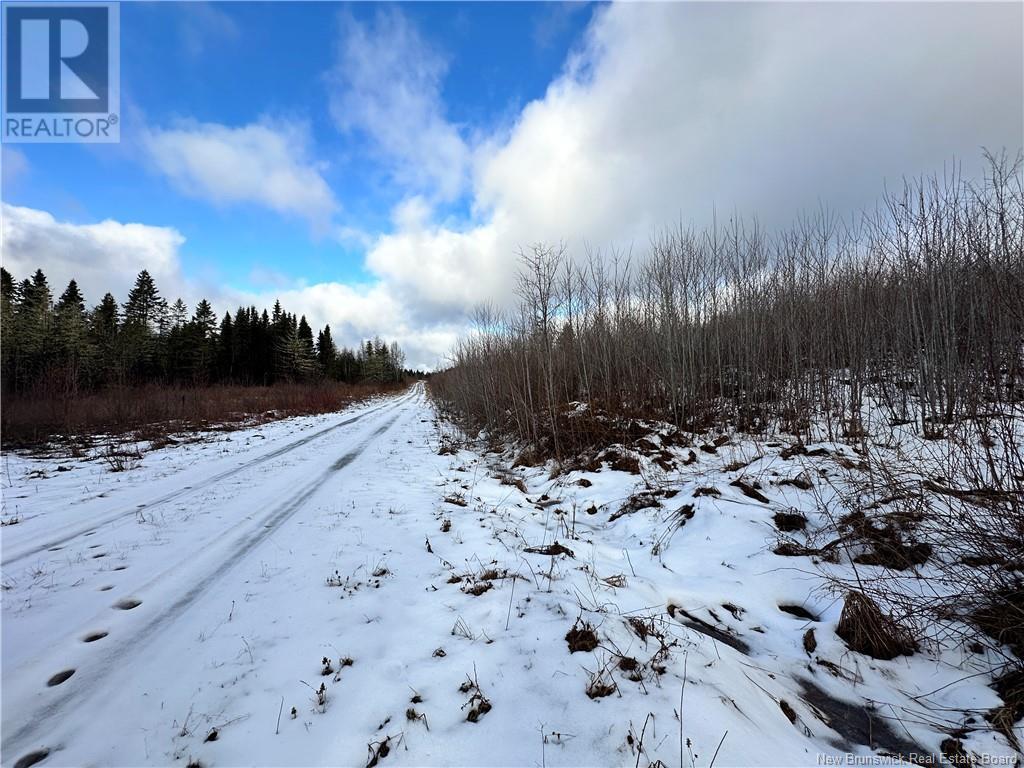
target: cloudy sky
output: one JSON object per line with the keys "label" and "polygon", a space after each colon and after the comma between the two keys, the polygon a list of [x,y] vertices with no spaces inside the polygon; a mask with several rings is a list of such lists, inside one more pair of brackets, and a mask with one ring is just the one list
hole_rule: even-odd
{"label": "cloudy sky", "polygon": [[138,269],[149,268],[166,298],[210,298],[221,313],[243,302],[269,306],[275,298],[349,344],[374,332],[404,344],[414,365],[437,366],[476,304],[507,302],[518,249],[536,242],[564,242],[576,253],[587,244],[643,250],[652,232],[674,222],[705,224],[715,215],[740,213],[774,228],[824,204],[843,214],[872,207],[885,186],[960,163],[968,174],[978,171],[982,148],[1019,150],[1024,132],[1022,3],[856,3],[407,4],[251,3],[124,3],[121,8],[122,127],[119,145],[16,145],[2,148],[3,263],[19,279],[41,266],[58,292],[75,276],[92,304],[108,289],[123,299]]}

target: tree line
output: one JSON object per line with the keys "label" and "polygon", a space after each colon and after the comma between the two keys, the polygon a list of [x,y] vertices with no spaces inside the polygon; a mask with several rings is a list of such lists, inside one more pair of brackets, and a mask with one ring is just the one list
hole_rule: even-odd
{"label": "tree line", "polygon": [[591,259],[571,260],[563,248],[539,245],[523,253],[518,305],[510,311],[479,310],[475,330],[457,345],[449,369],[431,379],[436,398],[467,424],[538,446],[548,455],[567,456],[584,447],[616,439],[613,426],[635,418],[657,418],[694,431],[734,428],[756,434],[779,429],[809,440],[813,429],[823,428],[832,439],[862,435],[871,402],[893,423],[914,425],[925,437],[939,437],[956,419],[993,413],[1024,400],[1024,195],[1020,159],[991,156],[984,178],[971,181],[954,174],[911,182],[884,197],[876,211],[847,222],[824,211],[774,235],[737,219],[705,230],[677,227],[655,236],[648,256],[641,261],[591,254]]}
{"label": "tree line", "polygon": [[406,374],[404,354],[397,342],[387,344],[379,338],[367,340],[354,349],[336,346],[328,324],[315,335],[305,316],[296,317],[276,302],[271,311],[243,306],[219,319],[206,299],[199,300],[192,313],[180,298],[170,304],[162,297],[149,271],[141,270],[123,306],[109,292],[90,310],[74,278],[55,301],[45,273],[40,269],[18,283],[5,268],[0,270],[0,378],[4,393],[69,396],[115,386],[157,383],[201,386],[216,383],[251,385],[331,380],[349,383],[401,381]]}

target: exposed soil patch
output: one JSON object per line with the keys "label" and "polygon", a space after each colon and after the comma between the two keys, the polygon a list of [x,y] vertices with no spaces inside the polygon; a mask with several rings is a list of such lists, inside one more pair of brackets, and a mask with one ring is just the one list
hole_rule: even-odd
{"label": "exposed soil patch", "polygon": [[756,486],[739,479],[731,481],[730,485],[739,488],[744,495],[755,500],[766,504],[770,503],[769,499],[761,493]]}
{"label": "exposed soil patch", "polygon": [[911,514],[887,514],[883,516],[868,517],[861,509],[843,516],[839,521],[841,532],[847,532],[848,536],[867,545],[869,549],[855,557],[854,561],[860,564],[880,566],[893,569],[902,570],[924,564],[932,554],[932,546],[928,543],[913,541],[912,530],[921,517]]}
{"label": "exposed soil patch", "polygon": [[811,621],[819,621],[819,618],[802,606],[795,604],[783,604],[778,606],[779,610],[799,618]]}
{"label": "exposed soil patch", "polygon": [[797,719],[797,714],[791,705],[785,699],[780,699],[779,704],[782,711],[787,718],[791,723],[795,724]]}
{"label": "exposed soil patch", "polygon": [[814,486],[806,474],[801,474],[795,477],[781,480],[778,484],[780,486],[792,486],[805,491],[810,490]]}
{"label": "exposed soil patch", "polygon": [[693,493],[693,498],[698,498],[704,496],[721,497],[721,491],[713,486],[708,486],[706,487],[698,487]]}
{"label": "exposed soil patch", "polygon": [[809,656],[813,654],[817,647],[817,642],[814,628],[812,627],[805,632],[802,643],[805,651]]}
{"label": "exposed soil patch", "polygon": [[632,474],[640,474],[640,462],[635,456],[613,449],[604,452],[601,456],[602,460],[609,463],[611,469]]}
{"label": "exposed soil patch", "polygon": [[792,512],[777,512],[773,517],[773,521],[777,529],[784,532],[791,532],[803,530],[807,524],[807,518],[800,514]]}
{"label": "exposed soil patch", "polygon": [[885,541],[874,542],[872,551],[858,555],[854,558],[854,562],[864,565],[872,565],[885,567],[897,570],[904,570],[908,568],[923,565],[931,555],[933,550],[931,545],[923,542],[907,543],[897,540],[889,542]]}
{"label": "exposed soil patch", "polygon": [[964,749],[963,742],[956,738],[951,738],[944,739],[940,744],[940,751],[949,763],[953,765],[969,766],[973,764],[972,756]]}

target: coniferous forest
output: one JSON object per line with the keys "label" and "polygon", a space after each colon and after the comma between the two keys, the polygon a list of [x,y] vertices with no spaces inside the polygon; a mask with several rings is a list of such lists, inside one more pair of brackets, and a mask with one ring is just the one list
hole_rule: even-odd
{"label": "coniferous forest", "polygon": [[396,342],[389,344],[376,337],[353,349],[336,345],[329,324],[315,333],[305,316],[296,316],[276,302],[272,308],[241,307],[218,318],[208,300],[202,298],[192,310],[180,299],[168,302],[147,270],[140,271],[123,305],[109,291],[92,307],[73,278],[57,297],[42,269],[19,281],[2,269],[2,364],[3,417],[5,441],[29,442],[55,434],[128,427],[163,419],[183,419],[193,423],[235,417],[256,411],[282,409],[286,413],[323,411],[348,402],[354,395],[401,384],[411,372],[405,370],[405,354]]}

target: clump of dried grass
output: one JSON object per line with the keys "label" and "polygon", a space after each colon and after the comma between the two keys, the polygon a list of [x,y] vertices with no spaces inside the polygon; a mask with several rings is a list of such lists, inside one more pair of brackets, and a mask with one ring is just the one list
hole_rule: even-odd
{"label": "clump of dried grass", "polygon": [[860,652],[877,659],[886,660],[903,655],[912,655],[918,648],[917,643],[909,632],[890,616],[884,613],[874,601],[862,592],[851,590],[846,596],[840,619],[836,631],[852,650]]}

